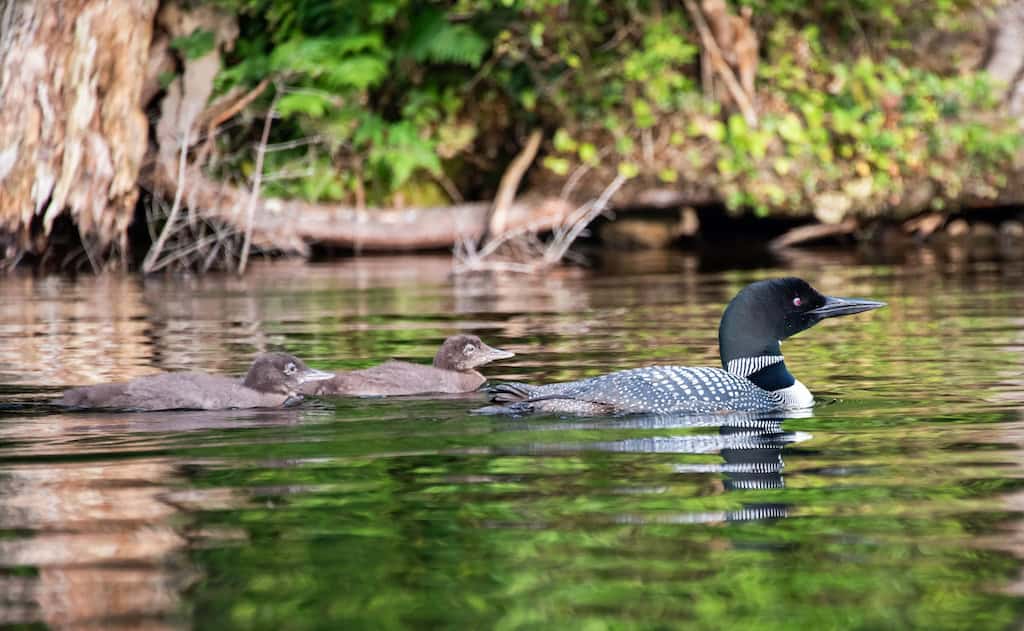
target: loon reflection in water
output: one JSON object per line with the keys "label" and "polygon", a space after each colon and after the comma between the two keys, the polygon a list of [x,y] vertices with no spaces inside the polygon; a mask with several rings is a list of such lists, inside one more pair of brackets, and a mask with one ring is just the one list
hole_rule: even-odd
{"label": "loon reflection in water", "polygon": [[[721,476],[721,488],[728,493],[785,488],[783,451],[788,446],[811,439],[808,433],[782,430],[783,417],[758,413],[731,413],[708,415],[639,415],[616,419],[571,420],[540,422],[528,420],[502,426],[507,431],[551,431],[558,432],[588,430],[637,430],[674,432],[663,436],[649,436],[609,441],[552,443],[546,442],[532,444],[524,448],[507,450],[511,453],[545,454],[591,452],[697,455],[720,454],[722,462],[680,462],[672,466],[673,473],[689,476]],[[728,510],[690,512],[678,511],[618,515],[616,520],[623,523],[712,523],[786,518],[791,508],[784,503],[748,501],[739,508]],[[618,490],[624,493],[660,493],[660,487],[626,487]],[[675,432],[702,428],[717,429],[715,433],[679,434]],[[810,412],[805,410],[785,418],[810,417]],[[756,495],[750,495],[749,500],[759,499]]]}
{"label": "loon reflection in water", "polygon": [[790,277],[755,282],[742,289],[725,308],[719,327],[719,346],[723,369],[706,367],[654,366],[620,371],[577,381],[536,386],[522,383],[499,384],[491,388],[491,406],[479,409],[480,413],[521,415],[543,413],[589,416],[625,414],[702,414],[732,411],[767,411],[805,408],[813,405],[814,399],[809,390],[788,371],[781,353],[780,342],[828,318],[854,314],[886,306],[883,302],[825,296],[801,279]]}

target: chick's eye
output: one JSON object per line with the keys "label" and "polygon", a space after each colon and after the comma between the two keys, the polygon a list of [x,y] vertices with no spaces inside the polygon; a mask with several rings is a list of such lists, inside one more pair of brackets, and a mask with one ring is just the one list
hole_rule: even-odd
{"label": "chick's eye", "polygon": [[799,296],[795,297],[794,297],[792,302],[794,306],[799,307],[801,306],[803,301],[802,300]]}
{"label": "chick's eye", "polygon": [[296,372],[296,366],[294,363],[290,363],[285,366],[284,372],[286,375],[290,375]]}
{"label": "chick's eye", "polygon": [[476,350],[476,346],[469,344],[471,345],[466,345],[464,348],[464,354],[469,355],[473,354]]}

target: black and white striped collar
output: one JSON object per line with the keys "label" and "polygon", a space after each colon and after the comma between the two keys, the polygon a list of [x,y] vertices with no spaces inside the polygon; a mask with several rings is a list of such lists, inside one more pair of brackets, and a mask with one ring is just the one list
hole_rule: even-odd
{"label": "black and white striped collar", "polygon": [[748,377],[767,367],[784,361],[784,357],[780,354],[778,355],[764,355],[752,357],[742,357],[731,360],[727,363],[726,368],[727,372],[743,377]]}

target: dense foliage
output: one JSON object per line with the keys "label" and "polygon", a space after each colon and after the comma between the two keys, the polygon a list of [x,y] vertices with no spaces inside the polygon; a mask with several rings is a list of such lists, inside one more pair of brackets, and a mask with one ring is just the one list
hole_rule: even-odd
{"label": "dense foliage", "polygon": [[267,194],[363,203],[445,203],[454,197],[487,198],[529,129],[540,128],[548,134],[534,186],[561,186],[572,173],[589,169],[592,186],[600,187],[616,169],[655,182],[701,182],[734,208],[751,207],[760,212],[817,210],[825,216],[942,204],[968,190],[976,195],[993,194],[1023,144],[1020,132],[1000,114],[996,87],[972,69],[971,40],[986,0],[929,0],[927,8],[909,0],[808,3],[779,0],[750,0],[761,47],[757,97],[760,122],[756,127],[706,95],[700,76],[700,39],[682,2],[650,1],[459,0],[432,4],[395,0],[359,3],[336,0],[219,0],[218,5],[239,15],[242,34],[219,79],[219,89],[247,88],[270,76],[276,86],[250,107],[250,125],[237,126],[222,138],[221,175],[249,174],[262,119],[272,106],[277,113],[265,184]]}

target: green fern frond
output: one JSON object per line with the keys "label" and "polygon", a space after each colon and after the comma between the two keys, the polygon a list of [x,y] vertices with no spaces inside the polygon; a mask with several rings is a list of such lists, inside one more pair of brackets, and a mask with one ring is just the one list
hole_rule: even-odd
{"label": "green fern frond", "polygon": [[489,42],[466,24],[451,25],[440,11],[430,10],[419,14],[412,23],[411,36],[403,53],[418,62],[451,63],[478,67],[489,47]]}

